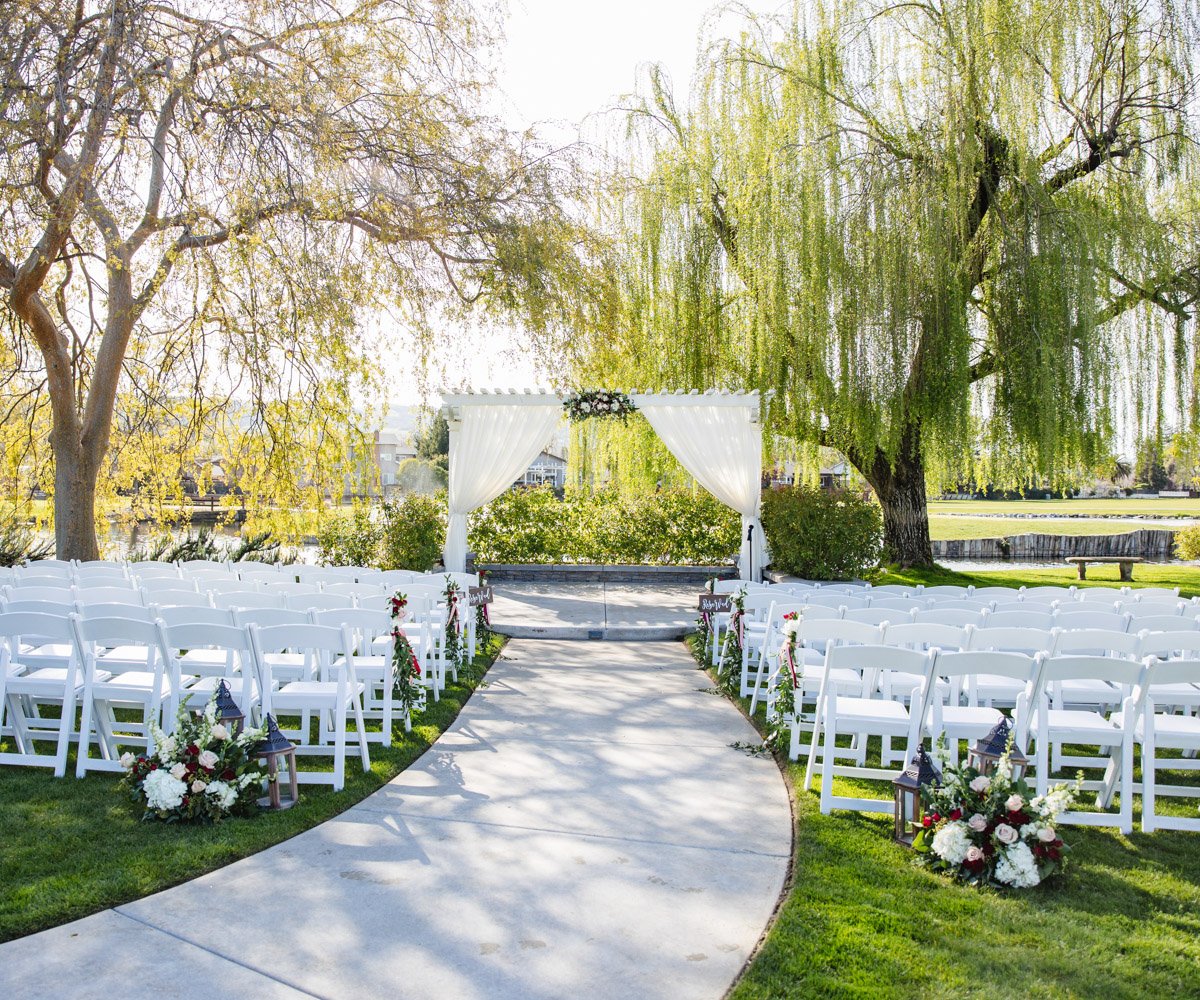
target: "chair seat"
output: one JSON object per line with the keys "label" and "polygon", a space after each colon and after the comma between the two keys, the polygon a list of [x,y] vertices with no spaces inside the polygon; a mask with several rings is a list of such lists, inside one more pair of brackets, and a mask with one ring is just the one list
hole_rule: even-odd
{"label": "chair seat", "polygon": [[185,671],[196,672],[208,672],[212,670],[223,672],[226,668],[230,655],[227,650],[217,649],[195,649],[189,651],[178,659]]}
{"label": "chair seat", "polygon": [[1156,684],[1151,687],[1155,701],[1160,704],[1191,705],[1200,702],[1200,686],[1188,683],[1172,683],[1170,684]]}
{"label": "chair seat", "polygon": [[1081,710],[1050,709],[1047,714],[1047,724],[1051,734],[1068,733],[1083,737],[1091,735],[1099,737],[1111,737],[1120,741],[1121,728],[1119,724],[1109,720],[1098,713]]}
{"label": "chair seat", "polygon": [[97,654],[97,662],[126,662],[143,664],[149,661],[152,654],[150,648],[142,645],[120,645]]}
{"label": "chair seat", "polygon": [[[6,688],[9,692],[32,696],[56,697],[61,696],[66,679],[67,668],[53,667],[43,667],[31,670],[23,674],[15,676],[10,675],[6,682]],[[98,681],[108,681],[112,675],[106,671],[97,670],[95,676]],[[83,671],[77,671],[76,691],[81,690],[84,684]]]}
{"label": "chair seat", "polygon": [[[863,683],[862,676],[856,671],[849,668],[832,668],[829,673],[830,682],[839,693],[845,692],[855,694],[861,692]],[[822,657],[820,665],[804,664],[800,673],[802,688],[807,692],[818,693],[824,674],[824,662]]]}
{"label": "chair seat", "polygon": [[[244,678],[235,675],[230,677],[218,676],[204,676],[186,685],[189,703],[199,698],[206,702],[216,690],[223,679],[232,694],[236,696],[242,692],[244,687]],[[257,687],[252,683],[252,692]]]}
{"label": "chair seat", "polygon": [[[129,671],[117,674],[103,681],[97,680],[93,688],[96,698],[103,700],[119,700],[122,695],[134,696],[140,701],[152,691],[155,681],[155,674],[151,671]],[[165,674],[162,678],[162,696],[167,697],[174,693],[170,677]],[[187,689],[190,678],[183,678],[180,685],[181,689]]]}
{"label": "chair seat", "polygon": [[881,699],[871,699],[839,696],[836,705],[838,730],[845,731],[858,722],[868,723],[875,727],[893,724],[897,732],[903,732],[907,730],[910,721],[908,713],[902,704],[896,701]]}
{"label": "chair seat", "polygon": [[997,709],[984,706],[947,706],[942,709],[943,726],[948,730],[959,735],[984,735],[991,730],[1002,717],[1002,713]]}
{"label": "chair seat", "polygon": [[[1185,748],[1200,745],[1200,717],[1194,716],[1156,714],[1154,718],[1155,743],[1171,745],[1176,741],[1182,741]],[[1144,736],[1144,720],[1139,718],[1137,729],[1137,736],[1140,741]]]}
{"label": "chair seat", "polygon": [[[924,684],[925,678],[919,674],[900,671],[891,671],[888,679],[893,697],[898,695],[907,697],[912,695],[915,689],[921,688]],[[944,699],[950,690],[950,683],[944,679],[938,678],[936,682],[936,690]],[[881,692],[885,689],[881,680],[878,688]]]}
{"label": "chair seat", "polygon": [[[318,704],[322,707],[337,707],[338,682],[303,680],[287,683],[271,696],[271,700],[274,710],[311,708]],[[355,697],[363,693],[364,685],[361,681],[354,684],[347,684],[345,704],[349,704]]]}

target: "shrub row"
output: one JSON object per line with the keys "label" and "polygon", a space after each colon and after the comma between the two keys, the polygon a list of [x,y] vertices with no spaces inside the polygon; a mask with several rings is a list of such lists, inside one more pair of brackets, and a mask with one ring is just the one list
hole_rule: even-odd
{"label": "shrub row", "polygon": [[472,515],[468,541],[479,563],[574,563],[708,565],[728,562],[738,550],[740,520],[737,514],[703,491],[662,490],[654,493],[624,494],[610,488],[589,492],[568,490],[561,500],[549,486],[533,489],[509,491]]}
{"label": "shrub row", "polygon": [[807,579],[825,580],[861,578],[877,567],[882,553],[882,521],[879,507],[859,495],[847,492],[831,492],[808,487],[770,489],[763,494],[762,523],[770,551],[772,568]]}

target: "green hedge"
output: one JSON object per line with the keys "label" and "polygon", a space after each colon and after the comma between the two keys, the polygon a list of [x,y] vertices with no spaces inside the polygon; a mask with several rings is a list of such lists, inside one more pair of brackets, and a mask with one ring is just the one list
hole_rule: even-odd
{"label": "green hedge", "polygon": [[440,560],[445,537],[446,505],[444,494],[433,497],[414,493],[378,505],[356,502],[350,515],[333,518],[323,526],[318,536],[320,562],[326,565],[376,566],[385,569],[407,569],[425,573]]}
{"label": "green hedge", "polygon": [[882,552],[882,522],[879,507],[858,495],[846,492],[832,492],[806,487],[771,489],[763,494],[762,521],[771,556],[771,566],[775,569],[809,579],[827,580],[856,578],[868,573],[878,565]]}
{"label": "green hedge", "polygon": [[550,487],[510,490],[471,516],[468,544],[479,563],[573,563],[707,565],[729,562],[738,551],[740,517],[706,493],[670,490],[625,495],[611,488],[590,492],[568,490],[561,500]]}

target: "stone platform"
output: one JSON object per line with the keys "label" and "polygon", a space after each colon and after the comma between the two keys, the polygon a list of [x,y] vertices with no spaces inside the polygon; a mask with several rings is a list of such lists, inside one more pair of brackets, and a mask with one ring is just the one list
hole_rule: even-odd
{"label": "stone platform", "polygon": [[491,608],[492,627],[501,634],[517,638],[636,641],[678,640],[696,627],[698,595],[703,586],[596,582],[578,583],[514,582],[495,583],[495,602]]}

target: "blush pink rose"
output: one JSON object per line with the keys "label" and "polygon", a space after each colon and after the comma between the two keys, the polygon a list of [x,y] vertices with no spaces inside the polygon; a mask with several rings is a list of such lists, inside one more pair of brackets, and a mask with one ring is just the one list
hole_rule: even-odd
{"label": "blush pink rose", "polygon": [[1021,795],[1014,793],[1007,799],[1005,804],[1006,808],[1009,812],[1015,812],[1021,809],[1024,804],[1024,800]]}
{"label": "blush pink rose", "polygon": [[1007,824],[1002,823],[997,826],[995,830],[995,837],[1003,844],[1010,845],[1016,842],[1019,836],[1018,831],[1013,827]]}
{"label": "blush pink rose", "polygon": [[987,776],[983,775],[979,775],[970,782],[970,789],[974,792],[981,794],[987,792],[991,784],[991,779]]}
{"label": "blush pink rose", "polygon": [[1046,843],[1050,843],[1057,839],[1057,834],[1055,829],[1051,827],[1044,827],[1038,830],[1037,836],[1040,841]]}
{"label": "blush pink rose", "polygon": [[976,813],[971,816],[967,822],[969,827],[975,832],[980,832],[984,831],[987,825],[987,820],[982,814]]}
{"label": "blush pink rose", "polygon": [[965,861],[970,862],[977,862],[983,860],[984,856],[983,851],[977,846],[971,845],[973,846],[969,847],[965,856]]}

